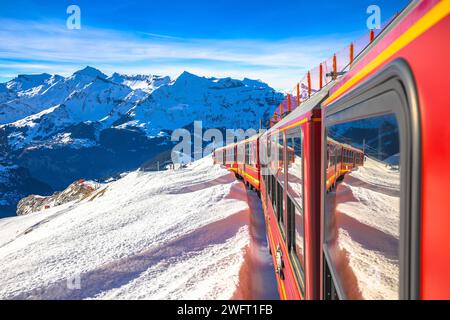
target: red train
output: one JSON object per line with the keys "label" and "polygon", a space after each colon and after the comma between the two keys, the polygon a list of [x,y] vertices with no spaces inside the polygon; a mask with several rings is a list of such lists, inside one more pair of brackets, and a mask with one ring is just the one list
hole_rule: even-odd
{"label": "red train", "polygon": [[441,40],[450,37],[450,1],[429,0],[412,3],[360,54],[345,74],[330,82],[261,135],[218,149],[214,153],[215,162],[224,164],[260,193],[265,215],[268,240],[277,276],[278,288],[281,299],[450,299],[450,214],[450,200],[448,196],[448,182],[450,178],[450,129],[445,120],[450,118],[450,98],[445,89],[450,86],[449,73],[450,42]]}

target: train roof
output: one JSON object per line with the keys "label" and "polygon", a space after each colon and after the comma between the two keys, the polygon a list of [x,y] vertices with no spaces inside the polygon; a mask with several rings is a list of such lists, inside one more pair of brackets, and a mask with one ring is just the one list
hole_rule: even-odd
{"label": "train roof", "polygon": [[307,100],[298,107],[291,112],[285,117],[269,129],[268,132],[274,131],[280,128],[301,116],[311,111],[316,108],[320,107],[321,102],[327,97],[329,92],[334,85],[339,81],[335,79],[326,85],[319,91],[313,95]]}

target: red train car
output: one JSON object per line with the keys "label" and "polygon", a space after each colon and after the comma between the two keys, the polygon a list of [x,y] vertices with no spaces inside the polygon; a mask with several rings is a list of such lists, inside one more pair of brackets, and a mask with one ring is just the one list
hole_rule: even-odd
{"label": "red train car", "polygon": [[331,82],[261,136],[251,138],[242,143],[246,151],[255,148],[257,159],[252,160],[255,165],[247,165],[247,160],[237,164],[237,172],[253,187],[260,190],[266,221],[268,240],[274,263],[281,299],[450,299],[450,244],[448,240],[450,201],[447,196],[450,158],[450,129],[444,119],[450,119],[450,96],[442,89],[450,86],[449,73],[450,42],[440,40],[450,36],[450,1],[429,0],[411,3],[354,61],[346,74]]}
{"label": "red train car", "polygon": [[259,135],[256,135],[245,140],[236,143],[237,147],[237,175],[243,179],[247,186],[259,192],[260,188],[260,173],[259,150]]}
{"label": "red train car", "polygon": [[260,174],[259,151],[259,136],[254,136],[242,141],[219,148],[214,151],[213,154],[214,163],[223,165],[228,169],[234,171],[236,176],[243,179],[246,185],[259,192],[260,188]]}
{"label": "red train car", "polygon": [[214,164],[220,164],[226,167],[226,168],[235,172],[237,172],[237,144],[232,144],[214,150],[213,155]]}
{"label": "red train car", "polygon": [[[450,36],[450,1],[429,0],[412,3],[398,16],[383,36],[376,40],[365,54],[361,56],[338,84],[333,88],[329,98],[323,104],[323,148],[327,137],[365,148],[364,165],[338,185],[334,192],[323,193],[322,212],[322,255],[321,270],[322,276],[321,297],[325,299],[450,299],[450,273],[450,242],[447,234],[450,229],[450,202],[447,195],[450,172],[450,145],[447,141],[450,131],[445,120],[450,119],[450,97],[444,89],[450,86],[449,73],[450,42],[441,40]],[[326,160],[323,156],[323,173],[326,169]]]}
{"label": "red train car", "polygon": [[326,96],[325,90],[313,97],[300,108],[292,112],[283,120],[266,132],[260,139],[261,175],[262,179],[261,190],[261,196],[266,219],[266,225],[269,244],[277,275],[278,288],[281,299],[318,299],[320,295],[320,280],[318,271],[320,266],[320,221],[319,217],[320,203],[321,116],[320,103]]}

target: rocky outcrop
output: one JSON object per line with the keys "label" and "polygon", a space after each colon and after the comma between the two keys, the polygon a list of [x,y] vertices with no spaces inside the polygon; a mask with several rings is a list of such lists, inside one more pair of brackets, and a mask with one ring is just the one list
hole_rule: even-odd
{"label": "rocky outcrop", "polygon": [[90,196],[100,185],[89,181],[79,180],[69,185],[63,192],[57,192],[52,195],[47,197],[36,195],[31,195],[26,197],[19,201],[17,208],[16,214],[19,216],[24,215],[31,213],[40,211],[64,204],[69,202],[76,201],[80,201]]}

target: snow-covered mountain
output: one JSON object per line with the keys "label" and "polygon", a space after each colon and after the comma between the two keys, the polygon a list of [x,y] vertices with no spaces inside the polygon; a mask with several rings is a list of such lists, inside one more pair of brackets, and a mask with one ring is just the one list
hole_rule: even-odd
{"label": "snow-covered mountain", "polygon": [[159,88],[144,99],[138,102],[125,114],[116,113],[111,116],[112,121],[119,121],[120,125],[125,127],[132,126],[137,126],[145,131],[147,135],[153,136],[165,128],[171,130],[185,126],[197,120],[202,120],[205,128],[259,128],[259,120],[265,121],[276,105],[281,100],[282,95],[276,92],[263,83],[246,79],[242,81],[229,78],[220,79],[200,77],[184,71],[173,83]]}
{"label": "snow-covered mountain", "polygon": [[[103,178],[116,173],[134,169],[171,149],[170,134],[173,129],[191,126],[194,121],[203,121],[203,128],[243,128],[259,128],[260,119],[265,122],[283,96],[264,83],[252,79],[237,80],[229,78],[222,79],[201,77],[185,72],[173,80],[168,77],[152,75],[139,75],[131,76],[115,73],[109,77],[95,68],[87,67],[68,77],[47,74],[33,75],[21,75],[6,83],[0,84],[0,139],[5,161],[26,169],[32,177],[49,185],[55,190],[61,190],[74,181],[81,178],[94,179]],[[0,164],[8,165],[0,160]]]}
{"label": "snow-covered mountain", "polygon": [[20,76],[4,85],[4,95],[14,93],[14,98],[0,105],[0,123],[7,132],[10,145],[15,149],[23,149],[31,146],[35,147],[44,141],[48,146],[48,139],[63,131],[68,127],[82,123],[98,123],[96,129],[101,130],[111,127],[130,128],[143,131],[148,137],[156,135],[162,130],[171,130],[188,125],[196,120],[202,120],[204,127],[244,128],[257,128],[260,120],[266,120],[270,111],[283,97],[261,81],[246,79],[241,81],[229,78],[220,79],[199,77],[184,71],[174,82],[168,77],[138,75],[128,76],[115,73],[109,78],[100,71],[89,66],[66,78],[44,74],[36,76]]}

